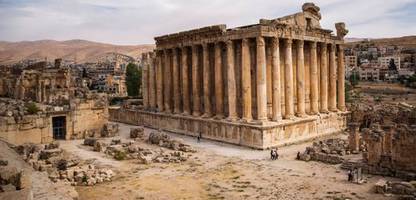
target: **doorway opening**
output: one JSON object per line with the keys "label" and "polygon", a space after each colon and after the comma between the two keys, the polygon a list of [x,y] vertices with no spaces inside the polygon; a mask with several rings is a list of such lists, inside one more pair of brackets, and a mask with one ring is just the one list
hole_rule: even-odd
{"label": "doorway opening", "polygon": [[66,117],[64,116],[57,116],[59,117],[54,117],[52,118],[53,130],[53,138],[57,140],[64,140],[66,137]]}

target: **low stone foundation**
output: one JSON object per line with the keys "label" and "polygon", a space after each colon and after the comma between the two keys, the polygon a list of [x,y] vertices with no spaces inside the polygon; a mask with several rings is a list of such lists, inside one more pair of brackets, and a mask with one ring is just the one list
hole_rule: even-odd
{"label": "low stone foundation", "polygon": [[253,123],[235,122],[214,119],[180,115],[175,115],[164,113],[159,113],[137,110],[118,108],[120,109],[109,109],[110,120],[117,122],[125,123],[135,125],[141,125],[156,129],[160,129],[176,133],[193,136],[198,136],[200,132],[203,138],[259,149],[266,149],[272,147],[287,145],[339,132],[346,128],[346,112],[330,113],[317,116],[309,116],[305,118],[296,118],[293,120],[283,120],[280,122]]}

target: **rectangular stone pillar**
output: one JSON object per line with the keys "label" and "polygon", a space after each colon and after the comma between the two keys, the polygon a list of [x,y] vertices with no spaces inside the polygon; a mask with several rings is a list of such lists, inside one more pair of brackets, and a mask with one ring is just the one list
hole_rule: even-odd
{"label": "rectangular stone pillar", "polygon": [[242,41],[242,91],[243,106],[242,113],[242,119],[247,122],[252,120],[252,116],[251,89],[251,82],[250,61],[250,56],[249,43],[248,39],[244,38]]}
{"label": "rectangular stone pillar", "polygon": [[346,110],[345,101],[345,74],[344,55],[344,49],[342,45],[338,45],[338,88],[338,108],[340,111],[344,111]]}
{"label": "rectangular stone pillar", "polygon": [[279,40],[277,37],[273,37],[271,41],[272,61],[272,92],[272,120],[274,121],[278,121],[282,119],[281,108],[281,88],[280,65],[280,59]]}
{"label": "rectangular stone pillar", "polygon": [[172,54],[172,67],[173,71],[172,76],[173,80],[173,84],[174,110],[174,114],[176,114],[180,113],[180,89],[179,74],[180,72],[178,64],[178,55],[179,53],[177,48],[174,48]]}
{"label": "rectangular stone pillar", "polygon": [[187,115],[190,114],[190,104],[189,85],[189,80],[188,71],[189,67],[188,62],[188,51],[187,47],[182,47],[181,62],[181,71],[182,77],[181,75],[182,81],[182,94],[183,110],[183,114]]}
{"label": "rectangular stone pillar", "polygon": [[165,112],[170,113],[172,112],[171,107],[171,97],[172,99],[171,92],[172,78],[171,65],[171,61],[169,53],[167,49],[165,50],[164,51],[164,60],[165,58],[164,67],[164,78],[163,76],[164,84],[164,107]]}
{"label": "rectangular stone pillar", "polygon": [[203,43],[203,73],[204,75],[203,80],[204,100],[204,112],[203,117],[211,117],[212,115],[212,107],[210,99],[210,85],[211,79],[210,75],[209,56],[209,52],[208,45],[207,43]]}
{"label": "rectangular stone pillar", "polygon": [[229,120],[233,121],[237,118],[236,107],[236,98],[237,94],[236,89],[235,68],[234,57],[234,48],[233,41],[229,39],[226,43],[227,53],[227,76],[228,80],[227,84],[228,100],[228,109],[229,113],[228,118]]}
{"label": "rectangular stone pillar", "polygon": [[144,109],[148,109],[149,107],[148,87],[148,83],[149,75],[148,71],[149,67],[148,62],[148,54],[146,53],[142,53],[142,78],[141,82],[142,80],[141,86],[142,84],[142,91],[143,105]]}
{"label": "rectangular stone pillar", "polygon": [[284,61],[285,65],[285,116],[283,116],[287,119],[292,119],[294,116],[294,91],[293,76],[293,72],[292,51],[292,39],[286,39],[285,42],[285,57]]}
{"label": "rectangular stone pillar", "polygon": [[319,112],[318,97],[319,99],[318,88],[318,84],[319,86],[318,79],[318,69],[317,50],[317,42],[312,41],[310,45],[310,51],[311,49],[310,56],[311,63],[310,70],[310,108],[311,114],[318,114]]}
{"label": "rectangular stone pillar", "polygon": [[305,75],[304,70],[305,72],[304,59],[304,41],[299,39],[296,43],[297,49],[297,71],[296,75],[297,85],[296,83],[297,89],[297,109],[296,113],[298,117],[304,117],[305,115]]}
{"label": "rectangular stone pillar", "polygon": [[330,111],[335,112],[337,111],[337,105],[336,100],[337,96],[336,87],[337,89],[336,82],[337,78],[336,71],[337,66],[336,63],[336,48],[335,44],[331,44],[330,47],[330,56],[329,75],[329,94],[328,96],[329,100],[328,107]]}
{"label": "rectangular stone pillar", "polygon": [[200,95],[200,91],[201,77],[199,77],[200,63],[198,63],[198,46],[194,45],[193,47],[192,45],[192,88],[193,108],[193,113],[192,111],[193,116],[200,116],[201,112],[200,108],[201,102]]}
{"label": "rectangular stone pillar", "polygon": [[219,119],[223,118],[224,117],[223,110],[224,106],[223,101],[223,83],[222,68],[221,47],[221,43],[217,42],[219,43],[215,43],[214,48],[214,59],[215,83],[214,82],[215,88],[215,113],[216,113],[215,117]]}
{"label": "rectangular stone pillar", "polygon": [[149,105],[152,110],[154,110],[156,106],[156,92],[155,73],[155,64],[156,64],[155,60],[156,60],[154,52],[151,52],[150,55],[149,65],[148,72],[149,95]]}
{"label": "rectangular stone pillar", "polygon": [[266,55],[265,42],[263,37],[257,37],[256,39],[257,51],[256,50],[257,56],[256,74],[257,76],[256,80],[257,90],[257,120],[263,121],[267,120],[267,95],[266,74]]}
{"label": "rectangular stone pillar", "polygon": [[320,81],[320,112],[323,113],[328,113],[328,102],[327,104],[328,98],[328,76],[327,57],[327,44],[325,43],[321,43],[321,58]]}
{"label": "rectangular stone pillar", "polygon": [[161,112],[164,110],[164,103],[163,98],[164,100],[163,93],[164,95],[163,84],[163,79],[164,81],[163,74],[163,57],[164,59],[163,51],[159,51],[156,56],[157,60],[156,71],[156,93],[157,109],[160,113]]}

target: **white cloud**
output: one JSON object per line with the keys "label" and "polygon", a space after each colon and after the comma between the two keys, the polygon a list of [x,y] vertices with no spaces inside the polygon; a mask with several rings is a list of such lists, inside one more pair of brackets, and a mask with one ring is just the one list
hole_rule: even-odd
{"label": "white cloud", "polygon": [[[294,13],[299,12],[304,1],[282,0],[195,0],[70,0],[55,1],[51,0],[31,0],[27,1],[15,0],[0,0],[0,40],[9,40],[13,41],[26,40],[51,39],[64,40],[77,38],[98,41],[122,44],[152,43],[154,36],[215,24],[226,24],[231,27],[257,23],[260,18],[275,18]],[[414,25],[416,8],[416,0],[317,0],[316,4],[321,7],[323,28],[334,29],[334,22],[345,21],[350,32],[349,37],[383,37],[416,34],[416,29]]]}

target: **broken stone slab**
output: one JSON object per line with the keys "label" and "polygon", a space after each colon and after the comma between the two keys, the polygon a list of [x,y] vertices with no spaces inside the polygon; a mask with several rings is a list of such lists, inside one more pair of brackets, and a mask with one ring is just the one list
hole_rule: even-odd
{"label": "broken stone slab", "polygon": [[54,141],[50,143],[45,145],[45,149],[55,149],[59,148],[60,145],[58,141]]}
{"label": "broken stone slab", "polygon": [[83,144],[89,146],[94,146],[98,139],[96,138],[86,138],[85,137],[84,142]]}
{"label": "broken stone slab", "polygon": [[62,154],[63,150],[58,148],[59,149],[46,149],[41,151],[39,155],[39,159],[44,160],[46,160],[52,157],[59,156]]}
{"label": "broken stone slab", "polygon": [[131,128],[130,131],[130,138],[134,139],[137,138],[143,138],[144,136],[144,128],[140,127],[138,128]]}
{"label": "broken stone slab", "polygon": [[99,140],[97,140],[94,145],[94,146],[93,150],[99,152],[104,152],[106,148],[108,145],[108,144],[103,141]]}

